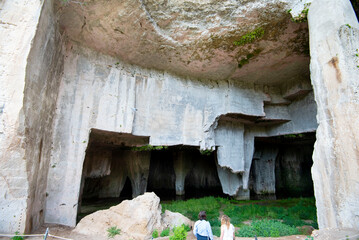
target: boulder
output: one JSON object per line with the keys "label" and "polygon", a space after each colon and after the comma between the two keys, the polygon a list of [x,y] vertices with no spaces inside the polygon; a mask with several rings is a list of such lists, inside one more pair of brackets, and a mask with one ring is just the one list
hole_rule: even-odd
{"label": "boulder", "polygon": [[183,225],[181,224],[189,225],[192,229],[193,225],[193,222],[189,219],[181,214],[176,212],[175,213],[170,211],[166,210],[164,214],[162,216],[162,226],[163,228],[167,228],[168,227],[172,229],[173,227]]}
{"label": "boulder", "polygon": [[114,237],[114,239],[121,240],[129,239],[138,240],[151,239],[153,230],[157,229],[160,233],[164,228],[178,226],[184,223],[192,227],[192,223],[189,219],[178,213],[173,213],[167,210],[162,216],[161,211],[160,198],[155,193],[151,192],[152,193],[146,193],[131,200],[125,200],[118,205],[114,206],[107,210],[98,211],[85,217],[79,222],[73,232],[89,236],[95,236],[99,239],[102,239],[108,235],[107,228],[116,227],[121,230],[121,234]]}
{"label": "boulder", "polygon": [[121,230],[121,235],[116,235],[114,239],[131,239],[135,240],[150,239],[154,229],[161,229],[161,210],[160,199],[153,193],[146,193],[131,200],[125,200],[118,205],[114,206],[107,210],[101,210],[87,216],[80,221],[74,230],[77,233],[88,235],[103,237],[108,235],[107,229],[115,226]]}

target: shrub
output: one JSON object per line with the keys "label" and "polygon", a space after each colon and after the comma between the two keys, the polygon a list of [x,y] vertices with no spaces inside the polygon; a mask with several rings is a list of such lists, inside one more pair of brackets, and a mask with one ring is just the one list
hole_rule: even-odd
{"label": "shrub", "polygon": [[162,237],[169,236],[170,230],[171,229],[167,228],[163,230],[160,235]]}
{"label": "shrub", "polygon": [[186,232],[191,231],[191,227],[187,224],[182,224],[182,225],[184,228]]}
{"label": "shrub", "polygon": [[15,236],[12,237],[11,240],[22,240],[25,239],[21,236],[16,236],[20,233],[17,231],[15,232]]}
{"label": "shrub", "polygon": [[157,230],[155,229],[152,234],[152,238],[158,238],[159,234]]}
{"label": "shrub", "polygon": [[111,227],[107,229],[109,239],[110,238],[112,238],[117,235],[120,235],[121,231],[120,229],[115,226],[114,226],[112,227]]}
{"label": "shrub", "polygon": [[180,225],[182,226],[175,227],[173,231],[173,235],[171,236],[170,236],[169,240],[185,240],[187,237],[187,231],[185,229],[184,225]]}
{"label": "shrub", "polygon": [[240,230],[236,232],[236,236],[241,237],[252,237],[256,235],[256,236],[265,237],[276,237],[292,235],[299,234],[299,231],[294,227],[292,227],[275,220],[270,220],[267,219],[263,220],[259,220],[253,221],[251,225],[249,226],[243,226]]}

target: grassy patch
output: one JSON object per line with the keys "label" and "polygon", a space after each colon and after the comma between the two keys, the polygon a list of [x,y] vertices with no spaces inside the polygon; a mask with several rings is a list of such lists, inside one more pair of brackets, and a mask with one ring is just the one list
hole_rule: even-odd
{"label": "grassy patch", "polygon": [[206,197],[204,198],[196,199],[192,199],[185,201],[174,201],[168,204],[162,204],[163,211],[168,210],[174,212],[178,212],[184,215],[194,221],[198,219],[198,215],[200,211],[206,211],[207,216],[207,220],[212,224],[221,226],[218,219],[219,215],[219,210],[222,204],[217,198],[211,197]]}
{"label": "grassy patch", "polygon": [[276,237],[292,235],[299,234],[299,232],[295,227],[289,226],[278,221],[274,220],[263,219],[263,220],[254,220],[250,226],[244,226],[234,234],[239,237],[254,237],[255,235],[259,237]]}
{"label": "grassy patch", "polygon": [[[306,225],[311,225],[318,230],[316,215],[315,198],[292,198],[280,200],[268,200],[246,201],[238,201],[232,199],[209,197],[198,199],[192,199],[185,201],[173,201],[172,203],[162,204],[163,211],[167,209],[173,212],[179,212],[194,221],[198,220],[198,212],[205,210],[207,214],[207,220],[210,222],[214,236],[220,236],[220,218],[219,220],[220,211],[227,215],[231,218],[231,222],[234,226],[249,229],[248,226],[243,224],[244,221],[253,220],[257,223],[256,227],[260,226],[268,228],[269,225],[276,227],[280,226],[281,229],[283,229]],[[275,220],[275,222],[267,222],[267,220]],[[278,221],[285,226],[283,226],[277,223]],[[261,219],[266,222],[261,223]],[[306,222],[303,220],[311,220]],[[279,231],[281,235],[283,232]]]}

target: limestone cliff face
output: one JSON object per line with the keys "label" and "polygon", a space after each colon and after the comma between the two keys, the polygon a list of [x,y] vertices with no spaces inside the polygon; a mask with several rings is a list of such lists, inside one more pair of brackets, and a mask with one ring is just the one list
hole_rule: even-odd
{"label": "limestone cliff face", "polygon": [[[359,47],[359,25],[349,1],[334,2],[323,9],[322,0],[313,3],[309,16],[310,23],[311,63],[311,77],[318,107],[317,119],[319,124],[317,132],[317,138],[313,155],[314,163],[312,170],[318,211],[318,223],[320,227],[346,227],[359,228],[359,207],[357,198],[359,191],[357,174],[359,169],[359,153],[357,147],[359,142],[358,135],[358,122],[357,113],[359,109],[358,79],[359,69],[358,51]],[[322,10],[329,14],[324,18],[317,15]]]}
{"label": "limestone cliff face", "polygon": [[[17,1],[3,0],[1,6],[0,34],[9,38],[0,38],[1,51],[7,53],[0,60],[0,76],[4,78],[0,90],[0,163],[1,167],[0,190],[1,215],[0,230],[7,232],[30,230],[45,222],[75,226],[85,177],[105,177],[109,187],[101,189],[103,195],[119,194],[124,184],[124,175],[130,178],[134,195],[142,194],[146,189],[150,166],[149,153],[135,153],[127,150],[144,145],[163,146],[184,145],[206,151],[217,150],[216,169],[223,192],[239,199],[249,199],[249,178],[255,146],[255,138],[316,131],[316,112],[318,107],[319,132],[330,138],[329,145],[319,140],[316,146],[313,171],[320,227],[335,226],[359,227],[353,222],[345,220],[359,215],[356,208],[350,214],[351,206],[355,205],[356,188],[346,201],[346,191],[334,193],[338,187],[355,181],[355,168],[346,180],[333,179],[323,173],[325,168],[321,161],[323,151],[333,159],[339,159],[341,174],[350,169],[345,161],[346,154],[357,160],[356,153],[351,146],[355,146],[355,140],[345,145],[343,131],[334,133],[324,130],[346,124],[352,110],[356,110],[355,74],[357,70],[353,64],[340,65],[348,59],[356,59],[350,53],[359,44],[353,40],[357,35],[357,24],[352,18],[348,20],[351,28],[340,27],[339,38],[330,41],[339,42],[337,58],[327,59],[322,60],[322,31],[317,31],[326,17],[311,17],[311,79],[315,91],[313,95],[309,74],[308,31],[306,23],[293,23],[291,16],[298,21],[305,16],[305,2],[290,0],[234,0],[216,1],[212,0],[162,1],[140,0],[38,1],[19,7]],[[206,178],[192,176],[188,167],[189,157],[178,153],[173,159],[176,193],[183,193],[184,180],[189,173],[194,181],[201,181]],[[329,193],[335,199],[330,210],[324,207],[322,192],[328,182],[332,183]],[[92,148],[93,134],[100,136],[96,144],[107,147],[97,152]],[[355,104],[345,108],[332,109],[337,101]],[[343,13],[352,11],[348,5],[337,5]],[[323,66],[334,66],[336,71],[327,70],[320,72]],[[315,16],[324,15],[317,3],[316,12]],[[119,147],[126,148],[124,152],[113,154]],[[332,80],[333,75],[341,81],[335,85]],[[336,146],[335,150],[326,151],[326,146]],[[336,5],[330,0],[332,10]]]}

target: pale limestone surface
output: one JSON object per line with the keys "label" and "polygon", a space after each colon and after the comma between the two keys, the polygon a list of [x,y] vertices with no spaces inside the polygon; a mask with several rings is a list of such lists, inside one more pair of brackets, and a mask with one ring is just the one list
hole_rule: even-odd
{"label": "pale limestone surface", "polygon": [[310,48],[311,52],[311,80],[314,88],[315,98],[318,108],[317,120],[319,124],[317,131],[317,140],[314,147],[312,172],[318,215],[318,223],[320,228],[352,228],[359,229],[359,181],[358,177],[359,167],[359,122],[358,118],[359,106],[359,70],[358,66],[359,60],[357,54],[359,47],[359,24],[349,1],[337,1],[333,0],[327,1],[317,0],[312,3],[309,12]]}
{"label": "pale limestone surface", "polygon": [[[91,129],[147,136],[151,145],[172,145],[181,144],[199,147],[203,150],[219,149],[217,169],[223,192],[240,199],[249,199],[248,181],[254,150],[254,137],[269,136],[315,131],[317,127],[315,117],[317,108],[308,81],[308,56],[304,53],[307,36],[306,24],[293,24],[287,15],[287,9],[294,16],[302,10],[304,2],[294,1],[243,1],[238,5],[233,1],[170,1],[171,8],[153,1],[91,2],[87,5],[75,0],[64,5],[57,0],[54,14],[52,1],[16,1],[4,0],[0,2],[1,10],[0,34],[7,37],[0,39],[1,54],[0,63],[0,196],[0,230],[4,232],[22,231],[37,227],[44,222],[74,226],[82,189],[83,167]],[[319,130],[314,159],[313,175],[320,227],[358,227],[358,167],[356,130],[359,125],[353,114],[358,111],[357,83],[358,63],[355,51],[358,47],[358,25],[348,1],[322,3],[316,0],[311,8],[309,16],[311,44],[311,71],[318,111]],[[271,30],[259,41],[242,48],[233,46],[233,41],[259,26]],[[135,194],[145,192],[147,166],[131,166],[142,171],[132,173]],[[238,67],[239,61],[254,53],[250,49],[261,49],[260,57],[256,56],[242,68]],[[106,166],[98,172],[90,170],[90,174],[111,176]],[[202,21],[204,13],[214,21]],[[119,180],[116,194],[123,183]],[[56,29],[59,16],[60,30]],[[181,192],[181,180],[177,188]]]}
{"label": "pale limestone surface", "polygon": [[25,80],[27,72],[28,63],[28,59],[32,46],[32,42],[36,33],[41,11],[42,3],[39,1],[24,1],[17,0],[13,1],[0,1],[0,13],[1,17],[0,24],[0,100],[0,217],[0,232],[13,232],[17,231],[24,232],[26,225],[29,229],[29,220],[27,215],[27,211],[31,211],[30,206],[32,199],[29,199],[31,194],[32,182],[29,182],[29,175],[34,174],[28,166],[28,160],[25,154],[27,144],[25,128],[26,122],[24,105],[25,92]]}
{"label": "pale limestone surface", "polygon": [[[149,145],[186,145],[203,147],[203,149],[212,149],[216,146],[235,152],[225,151],[218,155],[218,165],[227,167],[218,171],[224,193],[248,200],[248,179],[254,147],[254,136],[267,136],[277,123],[275,119],[268,117],[269,123],[262,127],[250,126],[256,123],[251,120],[244,126],[240,121],[227,130],[220,120],[223,116],[226,121],[237,121],[232,115],[258,116],[254,119],[266,117],[263,101],[281,98],[276,95],[279,91],[270,91],[263,86],[230,81],[200,81],[192,79],[184,79],[168,73],[143,69],[117,61],[113,58],[98,54],[88,49],[70,44],[71,51],[67,52],[64,75],[59,90],[58,105],[56,115],[62,117],[55,119],[51,163],[57,167],[49,169],[47,191],[45,221],[51,223],[59,223],[74,226],[77,212],[76,207],[78,202],[83,163],[91,129],[98,129],[119,132],[131,133],[137,136],[150,136]],[[279,118],[290,122],[282,125],[283,130],[276,130],[277,135],[295,131],[306,132],[315,130],[315,106],[310,94],[306,97],[289,104],[288,109],[294,104],[301,106],[301,111],[309,113],[297,116],[292,123],[291,111],[285,111],[281,105],[277,107],[286,113]],[[231,137],[235,132],[239,137],[235,143],[242,151],[235,151]],[[308,123],[300,120],[308,115],[312,117]],[[273,113],[274,106],[268,109]],[[224,173],[228,177],[221,177]],[[309,102],[313,104],[302,105]]]}
{"label": "pale limestone surface", "polygon": [[160,199],[153,193],[146,193],[131,200],[125,200],[118,205],[114,206],[107,210],[98,211],[85,217],[79,222],[73,232],[93,237],[91,236],[96,236],[101,239],[106,238],[108,234],[107,229],[114,226],[121,229],[121,234],[114,237],[114,239],[121,239],[125,240],[130,239],[136,240],[151,239],[153,230],[157,230],[160,234],[163,229],[168,227],[171,229],[176,226],[186,224],[192,227],[192,223],[189,219],[178,213],[173,213],[167,210],[162,214],[161,210]]}
{"label": "pale limestone surface", "polygon": [[188,225],[188,226],[193,228],[193,224],[194,224],[191,220],[181,214],[176,212],[173,212],[166,210],[165,211],[162,215],[162,227],[163,229],[168,228],[172,229],[177,226],[181,226],[183,224]]}

